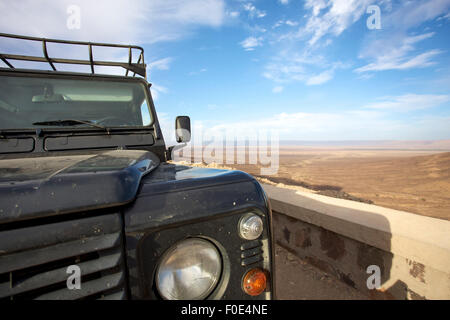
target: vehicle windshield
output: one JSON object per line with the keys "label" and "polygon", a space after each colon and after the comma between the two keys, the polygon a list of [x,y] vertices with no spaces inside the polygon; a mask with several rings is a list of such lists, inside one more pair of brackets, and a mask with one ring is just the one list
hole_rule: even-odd
{"label": "vehicle windshield", "polygon": [[0,75],[0,129],[17,129],[69,127],[77,128],[82,127],[98,128],[107,127],[125,127],[148,126],[152,121],[147,102],[147,98],[145,85],[141,83],[124,81],[91,79],[71,79],[60,77],[38,77],[8,76]]}

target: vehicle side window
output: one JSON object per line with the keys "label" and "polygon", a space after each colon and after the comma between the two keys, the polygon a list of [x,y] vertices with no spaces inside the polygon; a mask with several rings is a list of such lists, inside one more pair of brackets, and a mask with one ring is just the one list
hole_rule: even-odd
{"label": "vehicle side window", "polygon": [[148,126],[151,122],[151,118],[148,106],[146,101],[144,99],[144,101],[141,106],[142,126]]}

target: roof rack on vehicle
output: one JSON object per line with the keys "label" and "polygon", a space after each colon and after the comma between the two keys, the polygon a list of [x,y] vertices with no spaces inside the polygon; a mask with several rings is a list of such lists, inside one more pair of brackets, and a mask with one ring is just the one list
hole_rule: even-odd
{"label": "roof rack on vehicle", "polygon": [[[43,57],[0,53],[0,59],[10,68],[14,69],[14,67],[9,60],[15,60],[41,62],[47,62],[54,71],[58,71],[54,64],[56,63],[65,64],[86,65],[90,65],[91,69],[91,74],[95,74],[94,66],[104,66],[121,67],[126,70],[125,76],[128,76],[129,72],[133,72],[133,77],[137,74],[145,78],[146,78],[146,65],[144,62],[144,51],[142,47],[131,45],[113,44],[89,42],[77,41],[61,40],[42,38],[27,36],[0,33],[0,37],[36,41],[42,42]],[[79,45],[87,46],[89,53],[89,60],[69,59],[48,57],[47,43],[53,43]],[[128,48],[128,62],[106,61],[94,61],[92,48],[96,46],[98,47],[121,48]],[[140,50],[139,57],[136,63],[132,63],[132,49]]]}

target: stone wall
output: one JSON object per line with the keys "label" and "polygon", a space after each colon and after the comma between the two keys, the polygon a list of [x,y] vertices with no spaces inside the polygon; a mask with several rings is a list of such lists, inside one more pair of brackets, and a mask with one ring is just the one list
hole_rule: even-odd
{"label": "stone wall", "polygon": [[[372,205],[267,185],[263,185],[272,205],[275,241],[281,246],[310,264],[328,273],[373,299],[450,299],[450,222]],[[368,284],[377,284],[373,276],[378,266],[380,273],[380,286],[376,289],[369,289]]]}

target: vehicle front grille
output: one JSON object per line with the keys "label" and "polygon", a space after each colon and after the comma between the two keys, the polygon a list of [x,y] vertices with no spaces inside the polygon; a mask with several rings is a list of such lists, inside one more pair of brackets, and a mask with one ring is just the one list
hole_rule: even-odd
{"label": "vehicle front grille", "polygon": [[[5,231],[0,232],[0,299],[122,299],[126,299],[125,274],[123,255],[122,222],[119,213],[99,216]],[[68,278],[73,274],[68,271],[68,267],[73,265],[79,266],[81,273],[81,288],[70,290],[67,285]]]}

